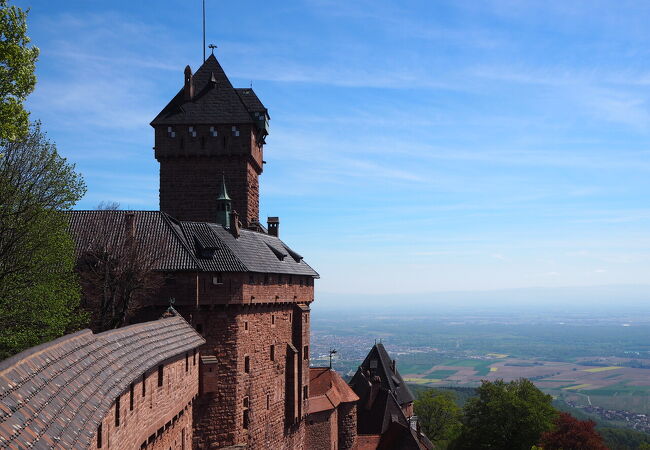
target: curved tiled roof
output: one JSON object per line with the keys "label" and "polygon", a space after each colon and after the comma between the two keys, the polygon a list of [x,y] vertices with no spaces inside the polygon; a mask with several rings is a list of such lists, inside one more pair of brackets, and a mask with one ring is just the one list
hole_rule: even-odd
{"label": "curved tiled roof", "polygon": [[107,414],[116,397],[147,370],[170,358],[200,346],[206,342],[181,316],[175,315],[171,317],[96,334],[87,329],[22,352],[0,363],[0,448],[84,448],[89,446],[101,421]]}

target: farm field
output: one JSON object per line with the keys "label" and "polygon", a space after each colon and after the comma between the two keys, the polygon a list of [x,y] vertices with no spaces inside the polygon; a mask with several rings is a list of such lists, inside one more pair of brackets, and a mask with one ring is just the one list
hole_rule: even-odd
{"label": "farm field", "polygon": [[524,377],[530,379],[540,388],[556,397],[572,401],[578,404],[591,404],[610,409],[625,409],[642,414],[650,413],[650,370],[614,365],[625,361],[619,357],[609,361],[603,361],[603,366],[596,367],[575,362],[562,362],[512,358],[504,358],[486,355],[485,357],[448,359],[425,369],[420,368],[418,372],[401,372],[406,382],[435,387],[450,386],[477,386],[481,380],[491,380],[501,379],[509,381]]}

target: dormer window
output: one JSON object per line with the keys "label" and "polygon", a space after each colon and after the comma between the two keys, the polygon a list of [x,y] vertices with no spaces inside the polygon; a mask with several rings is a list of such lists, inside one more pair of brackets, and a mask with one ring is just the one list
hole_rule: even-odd
{"label": "dormer window", "polygon": [[216,137],[218,136],[218,132],[216,127],[215,126],[211,126],[210,129],[210,136],[212,137]]}
{"label": "dormer window", "polygon": [[169,126],[167,129],[168,138],[169,137],[173,138],[177,136],[176,135],[175,130],[174,132],[173,127]]}
{"label": "dormer window", "polygon": [[191,137],[195,137],[197,136],[197,132],[195,128],[196,127],[190,126],[188,130],[188,132]]}
{"label": "dormer window", "polygon": [[240,135],[240,131],[237,126],[232,126],[232,136],[237,137],[241,136]]}

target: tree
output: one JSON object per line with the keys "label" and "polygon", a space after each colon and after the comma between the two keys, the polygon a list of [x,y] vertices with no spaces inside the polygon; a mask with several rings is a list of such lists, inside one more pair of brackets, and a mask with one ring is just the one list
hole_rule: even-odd
{"label": "tree", "polygon": [[39,124],[34,124],[23,139],[11,142],[5,141],[0,147],[0,242],[0,359],[23,350],[62,335],[76,327],[83,318],[76,311],[80,297],[79,286],[74,270],[74,245],[67,231],[68,226],[63,211],[71,208],[85,192],[85,185],[80,175],[75,172],[74,167],[58,154],[55,145],[48,141],[41,131]]}
{"label": "tree", "polygon": [[7,0],[0,0],[0,56],[2,60],[0,64],[0,140],[17,140],[28,133],[28,113],[23,107],[24,100],[33,91],[36,81],[34,71],[39,52],[38,48],[28,45],[30,41],[26,34],[27,29],[26,22],[27,12],[15,6],[8,6]]}
{"label": "tree", "polygon": [[519,380],[506,383],[502,380],[497,380],[493,382],[483,381],[482,385],[477,389],[478,396],[469,400],[465,405],[464,412],[463,425],[459,436],[452,448],[465,449],[497,449],[528,450],[539,441],[541,434],[552,429],[557,413],[551,404],[552,397],[543,393],[535,387],[533,383],[526,379]]}
{"label": "tree", "polygon": [[607,450],[602,437],[594,428],[596,424],[593,420],[582,421],[577,419],[565,412],[561,412],[556,419],[554,429],[542,434],[540,443],[544,450]]}
{"label": "tree", "polygon": [[456,404],[452,393],[430,389],[420,395],[414,404],[415,413],[422,428],[422,432],[433,442],[439,447],[449,440],[453,438],[456,432],[460,429],[461,421],[461,410]]}
{"label": "tree", "polygon": [[101,204],[88,221],[84,223],[84,230],[79,238],[81,242],[77,267],[82,287],[82,307],[91,313],[91,328],[96,332],[117,328],[126,324],[133,315],[144,303],[148,296],[157,291],[164,279],[159,269],[161,261],[165,258],[167,245],[164,237],[158,237],[153,241],[144,233],[137,233],[136,215],[128,211],[119,211],[119,203]]}

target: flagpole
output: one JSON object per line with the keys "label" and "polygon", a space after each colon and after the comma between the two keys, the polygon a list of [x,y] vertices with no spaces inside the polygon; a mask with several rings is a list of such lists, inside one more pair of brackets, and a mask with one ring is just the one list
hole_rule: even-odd
{"label": "flagpole", "polygon": [[203,30],[203,40],[202,38],[203,47],[202,45],[203,51],[203,61],[204,63],[206,59],[205,54],[205,6],[205,0],[203,0],[202,3],[202,10],[203,14],[202,18]]}

